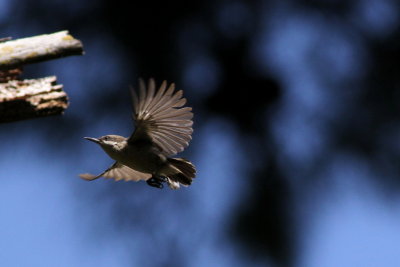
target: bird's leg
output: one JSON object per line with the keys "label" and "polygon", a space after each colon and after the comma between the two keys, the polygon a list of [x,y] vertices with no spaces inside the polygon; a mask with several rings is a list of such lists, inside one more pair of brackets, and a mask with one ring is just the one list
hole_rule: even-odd
{"label": "bird's leg", "polygon": [[155,187],[161,189],[163,188],[163,184],[153,176],[154,177],[149,178],[151,179],[146,180],[147,184],[150,186]]}
{"label": "bird's leg", "polygon": [[153,174],[151,178],[147,180],[146,179],[147,184],[153,187],[155,187],[161,189],[164,187],[163,184],[163,183],[167,181],[166,177],[155,175]]}
{"label": "bird's leg", "polygon": [[157,178],[155,179],[157,179],[161,182],[163,182],[161,183],[167,182],[167,177],[163,176],[157,176]]}

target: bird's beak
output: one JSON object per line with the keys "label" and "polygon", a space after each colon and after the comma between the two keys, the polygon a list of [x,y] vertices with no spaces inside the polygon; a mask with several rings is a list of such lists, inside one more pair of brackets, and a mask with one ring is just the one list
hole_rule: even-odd
{"label": "bird's beak", "polygon": [[96,138],[88,137],[84,137],[84,139],[86,139],[90,141],[94,142],[98,144],[100,143],[100,140]]}

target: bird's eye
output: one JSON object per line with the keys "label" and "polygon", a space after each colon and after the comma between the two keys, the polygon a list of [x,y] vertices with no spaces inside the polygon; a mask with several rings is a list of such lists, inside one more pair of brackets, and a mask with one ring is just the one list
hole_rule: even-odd
{"label": "bird's eye", "polygon": [[104,138],[105,141],[108,141],[109,139],[108,135],[107,137],[106,135]]}

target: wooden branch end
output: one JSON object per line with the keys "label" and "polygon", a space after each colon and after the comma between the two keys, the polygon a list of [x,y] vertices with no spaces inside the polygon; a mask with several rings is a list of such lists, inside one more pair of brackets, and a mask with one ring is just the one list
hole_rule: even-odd
{"label": "wooden branch end", "polygon": [[6,41],[0,43],[0,70],[12,69],[26,64],[38,62],[74,55],[82,55],[84,52],[82,43],[73,37],[66,31],[61,31],[50,34],[45,34],[32,37]]}
{"label": "wooden branch end", "polygon": [[68,107],[68,98],[66,93],[62,89],[62,85],[56,85],[56,76],[52,76],[43,78],[19,81],[13,80],[6,83],[0,83],[0,123],[9,122],[46,116],[63,114],[64,110]]}

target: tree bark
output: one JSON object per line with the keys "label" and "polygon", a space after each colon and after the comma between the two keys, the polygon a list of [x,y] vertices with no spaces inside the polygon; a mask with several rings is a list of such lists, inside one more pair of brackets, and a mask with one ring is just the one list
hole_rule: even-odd
{"label": "tree bark", "polygon": [[52,115],[62,114],[68,106],[68,98],[61,85],[56,85],[56,76],[27,80],[18,80],[19,73],[21,74],[23,65],[36,62],[74,55],[81,55],[84,53],[82,43],[68,34],[67,30],[54,33],[14,40],[7,38],[0,38],[0,123],[9,122]]}
{"label": "tree bark", "polygon": [[15,80],[4,83],[0,83],[0,123],[15,121],[39,117],[62,114],[68,105],[68,98],[66,94],[62,89],[62,85],[56,85],[56,77],[52,76],[43,78],[19,81]]}

